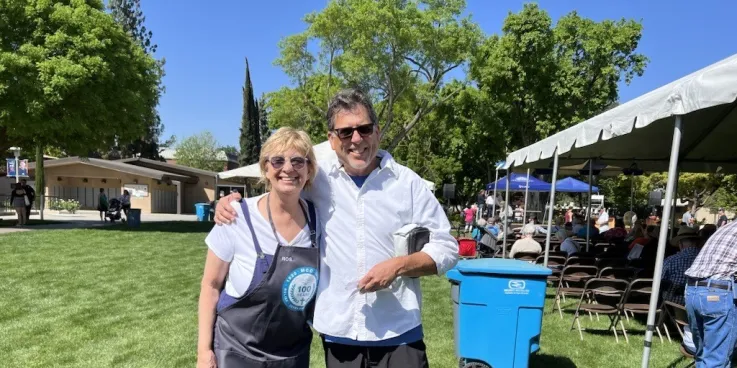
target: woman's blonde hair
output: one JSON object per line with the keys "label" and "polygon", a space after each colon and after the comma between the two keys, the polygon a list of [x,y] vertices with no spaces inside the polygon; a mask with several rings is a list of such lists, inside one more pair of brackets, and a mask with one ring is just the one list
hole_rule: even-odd
{"label": "woman's blonde hair", "polygon": [[[280,154],[292,149],[307,158],[306,166],[309,173],[308,179],[305,184],[305,188],[309,187],[315,179],[317,172],[317,164],[311,140],[307,133],[301,130],[288,127],[284,127],[279,129],[270,136],[263,145],[260,153],[259,164],[261,172],[261,177],[260,182],[269,187],[270,183],[266,178],[267,165],[268,161],[271,156]],[[285,160],[290,160],[286,156]]]}

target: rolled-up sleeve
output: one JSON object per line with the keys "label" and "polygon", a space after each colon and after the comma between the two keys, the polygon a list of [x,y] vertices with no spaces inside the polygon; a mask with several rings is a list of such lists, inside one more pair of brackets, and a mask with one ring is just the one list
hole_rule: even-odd
{"label": "rolled-up sleeve", "polygon": [[421,251],[427,254],[435,261],[437,269],[438,275],[442,275],[455,266],[458,261],[458,244],[454,237],[451,236],[451,225],[442,207],[421,178],[418,176],[412,181],[413,211],[413,223],[430,230],[430,240]]}

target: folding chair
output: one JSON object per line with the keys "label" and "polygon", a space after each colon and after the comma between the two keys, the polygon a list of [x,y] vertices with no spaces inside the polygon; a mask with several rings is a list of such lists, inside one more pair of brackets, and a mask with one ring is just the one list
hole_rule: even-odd
{"label": "folding chair", "polygon": [[[677,328],[683,342],[684,337],[683,328],[689,325],[687,312],[685,306],[680,305],[669,301],[665,301],[662,306],[663,312],[662,316],[667,316]],[[686,350],[685,349],[682,343],[679,350],[683,356],[692,359],[695,357]],[[670,337],[667,327],[665,329],[670,341]]]}
{"label": "folding chair", "polygon": [[[580,312],[584,311],[589,313],[604,314],[608,316],[610,320],[610,324],[607,330],[611,330],[614,334],[615,338],[618,344],[618,338],[616,326],[617,322],[622,320],[618,318],[621,310],[617,307],[621,302],[629,284],[626,280],[594,278],[588,280],[585,285],[578,304],[571,327],[571,331],[577,325],[581,341],[583,341],[583,337],[580,319]],[[585,296],[590,302],[584,302]],[[624,337],[627,339],[626,332]]]}
{"label": "folding chair", "polygon": [[[568,256],[567,252],[563,251],[554,251],[552,250],[547,254],[551,257],[555,256],[556,257],[563,257],[564,259],[568,257]],[[543,253],[544,255],[544,252]]]}
{"label": "folding chair", "polygon": [[623,258],[598,258],[595,265],[601,269],[609,267],[614,268],[623,268],[627,266],[627,259]]}
{"label": "folding chair", "polygon": [[636,273],[636,269],[617,267],[606,267],[599,270],[598,278],[619,279],[630,281],[635,277]]}
{"label": "folding chair", "polygon": [[561,297],[565,303],[565,296],[581,296],[583,292],[585,283],[590,279],[595,278],[599,270],[594,266],[585,266],[575,265],[573,266],[565,266],[561,272],[558,283],[555,300],[561,319],[563,319],[562,310],[560,301]]}
{"label": "folding chair", "polygon": [[[631,282],[621,303],[619,308],[630,323],[628,313],[633,315],[638,314],[648,314],[650,298],[652,293],[652,286],[653,280],[641,278]],[[655,327],[662,344],[663,342],[663,338],[660,330],[660,326],[658,323]],[[661,309],[659,307],[656,311],[656,316],[661,313]],[[626,337],[627,337],[624,325],[622,324],[622,330]]]}
{"label": "folding chair", "polygon": [[513,258],[516,259],[523,261],[531,262],[535,262],[539,255],[539,253],[527,252],[519,252],[515,253]]}
{"label": "folding chair", "polygon": [[570,257],[569,257],[566,262],[565,266],[582,265],[591,266],[595,266],[596,260],[595,258],[591,257],[582,257],[575,255]]}
{"label": "folding chair", "polygon": [[[548,268],[552,270],[552,274],[547,277],[547,282],[550,282],[554,287],[559,280],[562,268],[565,263],[566,259],[565,257],[551,255],[548,258]],[[544,265],[544,255],[539,255],[535,261],[536,264],[540,265]]]}

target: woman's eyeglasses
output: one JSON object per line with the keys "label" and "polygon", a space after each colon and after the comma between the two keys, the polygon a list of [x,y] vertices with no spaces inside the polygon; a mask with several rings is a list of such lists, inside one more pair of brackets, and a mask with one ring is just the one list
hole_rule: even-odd
{"label": "woman's eyeglasses", "polygon": [[374,132],[374,126],[373,122],[368,124],[361,125],[354,127],[349,127],[345,128],[335,129],[332,131],[341,139],[347,139],[353,137],[354,131],[358,131],[359,135],[363,137],[366,137],[370,135]]}
{"label": "woman's eyeglasses", "polygon": [[[296,170],[300,170],[304,168],[309,159],[302,157],[291,157],[290,160],[291,166]],[[282,168],[286,162],[286,158],[283,156],[272,156],[268,160],[273,168],[278,170]]]}

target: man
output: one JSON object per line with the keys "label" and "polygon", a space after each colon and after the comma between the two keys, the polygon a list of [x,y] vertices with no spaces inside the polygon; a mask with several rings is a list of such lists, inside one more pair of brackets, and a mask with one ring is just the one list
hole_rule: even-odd
{"label": "man", "polygon": [[[450,224],[441,206],[417,174],[394,161],[390,154],[378,149],[381,136],[376,115],[368,96],[357,89],[340,91],[329,104],[327,116],[329,131],[327,137],[339,160],[321,162],[317,179],[305,196],[315,202],[324,231],[321,270],[313,326],[322,336],[327,368],[380,367],[427,367],[420,308],[421,294],[419,276],[443,274],[455,265],[458,259],[458,244],[450,234]],[[431,233],[430,240],[421,251],[407,256],[396,256],[392,233],[409,222],[428,228]],[[228,200],[219,202],[216,214],[216,223],[226,223],[235,217]],[[238,199],[238,195],[230,195],[231,199]]]}
{"label": "man", "polygon": [[35,198],[35,190],[31,186],[27,184],[27,180],[25,179],[21,179],[21,183],[22,187],[25,191],[27,194],[29,201],[29,205],[26,206],[26,220],[29,220],[32,206],[34,202]]}
{"label": "man", "polygon": [[486,197],[485,201],[486,207],[486,216],[489,217],[493,217],[494,215],[493,211],[497,202],[495,202],[495,199],[492,192],[490,192]]}
{"label": "man", "polygon": [[685,296],[690,328],[696,348],[695,360],[697,368],[729,367],[734,346],[737,339],[737,331],[734,327],[737,323],[737,309],[734,302],[734,277],[737,272],[737,223],[729,223],[721,228],[709,238],[686,273],[688,277]]}
{"label": "man", "polygon": [[679,252],[665,259],[663,264],[662,279],[668,287],[663,289],[663,299],[685,306],[685,299],[683,294],[687,281],[686,271],[693,263],[699,252],[700,236],[697,230],[687,225],[681,225],[677,235],[670,240],[671,245],[679,248]]}
{"label": "man", "polygon": [[522,237],[516,241],[512,246],[509,253],[509,258],[514,258],[515,254],[520,253],[534,253],[539,254],[542,252],[542,248],[539,242],[535,241],[533,238],[536,230],[534,224],[528,223],[522,228],[521,233]]}
{"label": "man", "polygon": [[728,223],[728,219],[723,208],[720,208],[718,211],[719,218],[717,223],[717,227],[720,228]]}
{"label": "man", "polygon": [[600,211],[597,221],[598,225],[599,233],[603,233],[608,231],[609,229],[609,218],[608,213],[605,208],[601,208]]}

